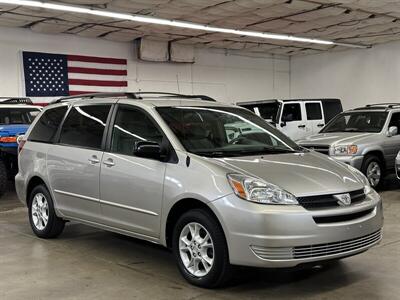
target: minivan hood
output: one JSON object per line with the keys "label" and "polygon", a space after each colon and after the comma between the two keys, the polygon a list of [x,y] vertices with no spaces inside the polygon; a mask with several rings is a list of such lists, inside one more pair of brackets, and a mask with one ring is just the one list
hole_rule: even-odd
{"label": "minivan hood", "polygon": [[301,153],[278,154],[272,155],[226,158],[212,158],[214,162],[226,168],[230,169],[232,173],[243,173],[250,176],[254,176],[276,185],[291,193],[297,197],[327,194],[343,193],[362,189],[364,186],[347,166],[327,156],[317,153],[311,152]]}
{"label": "minivan hood", "polygon": [[334,145],[353,144],[361,143],[364,139],[368,139],[378,134],[379,133],[362,133],[356,132],[358,133],[350,132],[334,132],[332,133],[321,133],[307,137],[307,138],[297,141],[298,144],[303,146],[312,145],[323,145],[330,146]]}

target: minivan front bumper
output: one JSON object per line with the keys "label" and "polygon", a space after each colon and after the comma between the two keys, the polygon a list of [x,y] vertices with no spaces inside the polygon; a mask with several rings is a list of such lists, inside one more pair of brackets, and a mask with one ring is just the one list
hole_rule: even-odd
{"label": "minivan front bumper", "polygon": [[[350,256],[364,251],[381,241],[381,229],[383,225],[383,216],[381,198],[376,192],[371,192],[363,202],[349,207],[340,207],[332,209],[316,210],[307,210],[301,206],[265,205],[253,203],[243,200],[232,194],[212,202],[210,206],[222,222],[227,240],[229,250],[230,262],[235,265],[275,268],[292,267],[305,263],[310,263]],[[319,222],[320,217],[332,217],[352,215],[356,217],[350,220],[334,222]],[[333,218],[324,218],[329,221]]]}

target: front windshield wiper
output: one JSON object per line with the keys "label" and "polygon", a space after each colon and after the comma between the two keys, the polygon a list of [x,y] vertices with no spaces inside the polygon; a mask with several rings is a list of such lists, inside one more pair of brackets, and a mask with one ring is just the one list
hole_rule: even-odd
{"label": "front windshield wiper", "polygon": [[230,157],[234,156],[253,155],[272,154],[293,153],[297,153],[302,151],[302,149],[295,150],[293,149],[284,148],[276,147],[260,147],[256,149],[245,149],[230,151],[200,151],[192,152],[195,154],[208,157]]}

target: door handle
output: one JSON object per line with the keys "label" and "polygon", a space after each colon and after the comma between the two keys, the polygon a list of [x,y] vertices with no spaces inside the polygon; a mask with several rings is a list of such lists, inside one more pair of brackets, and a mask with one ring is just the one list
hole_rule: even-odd
{"label": "door handle", "polygon": [[318,124],[317,127],[322,127],[326,124]]}
{"label": "door handle", "polygon": [[103,160],[103,164],[109,167],[111,167],[115,165],[114,161],[113,160],[109,158],[110,159],[108,159],[104,161]]}
{"label": "door handle", "polygon": [[305,128],[307,126],[303,125],[298,125],[298,128]]}
{"label": "door handle", "polygon": [[87,160],[92,164],[96,164],[100,162],[100,160],[96,157],[98,156],[93,155],[92,157]]}

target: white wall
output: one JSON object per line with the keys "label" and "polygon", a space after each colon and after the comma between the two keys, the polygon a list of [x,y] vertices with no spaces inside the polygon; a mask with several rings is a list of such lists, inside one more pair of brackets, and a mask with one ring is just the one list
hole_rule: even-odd
{"label": "white wall", "polygon": [[333,53],[328,53],[299,57],[293,57],[291,61],[291,97],[337,97],[342,99],[344,108],[347,109],[352,108],[370,103],[393,102],[400,102],[400,42],[395,42],[376,46],[370,49],[356,49]]}
{"label": "white wall", "polygon": [[221,101],[230,102],[241,100],[267,99],[274,98],[289,98],[290,74],[290,60],[285,58],[275,58],[270,56],[232,53],[227,54],[223,51],[210,49],[195,49],[196,64],[153,63],[138,61],[134,56],[134,48],[133,43],[119,43],[98,39],[89,39],[71,35],[47,35],[35,33],[30,30],[0,27],[0,96],[8,96],[23,95],[21,56],[21,50],[65,54],[75,54],[123,58],[128,59],[128,86],[131,91],[141,90],[178,92],[178,80],[180,93],[193,93],[210,95]]}

